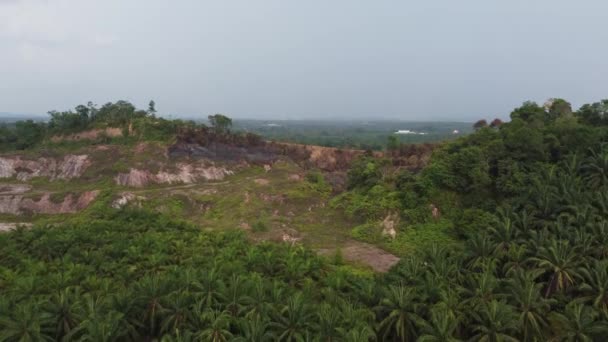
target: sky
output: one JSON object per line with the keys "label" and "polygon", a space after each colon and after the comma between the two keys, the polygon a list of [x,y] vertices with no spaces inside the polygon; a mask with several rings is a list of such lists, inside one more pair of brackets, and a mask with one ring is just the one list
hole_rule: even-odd
{"label": "sky", "polygon": [[462,0],[458,1],[356,0],[214,0],[0,0],[0,112],[27,113],[45,113],[49,110],[65,110],[90,100],[98,104],[125,99],[144,109],[152,98],[160,112],[173,116],[205,117],[213,113],[223,113],[236,118],[289,119],[312,118],[434,120],[470,121],[481,118],[508,117],[509,112],[527,99],[543,103],[547,98],[558,97],[567,99],[576,107],[608,97],[608,1],[604,0]]}

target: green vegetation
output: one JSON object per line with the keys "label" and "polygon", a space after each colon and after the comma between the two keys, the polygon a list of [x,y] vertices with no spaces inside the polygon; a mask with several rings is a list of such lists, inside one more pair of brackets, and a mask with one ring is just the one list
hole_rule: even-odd
{"label": "green vegetation", "polygon": [[[351,165],[345,192],[333,194],[326,174],[280,162],[267,169],[252,166],[209,189],[198,188],[198,198],[183,196],[178,187],[169,194],[146,188],[137,193],[148,196],[140,208],[111,209],[111,193],[103,193],[93,205],[78,215],[42,219],[37,226],[0,234],[0,341],[75,340],[110,341],[230,341],[371,341],[603,341],[608,334],[608,130],[605,101],[573,109],[565,100],[555,99],[542,106],[528,101],[511,113],[511,122],[478,121],[474,133],[442,145],[421,172],[403,170],[388,151],[383,158],[368,152]],[[329,251],[327,260],[299,244],[263,242],[264,238],[286,222],[307,235],[303,241],[316,248],[328,240],[347,239],[339,226],[352,221],[351,237],[382,246],[403,258],[387,274],[371,274],[346,263],[347,246]],[[231,135],[228,120],[224,122],[180,132],[187,142],[208,142],[210,133],[222,143],[242,146],[253,141],[246,134]],[[122,123],[124,106],[103,117]],[[393,138],[387,142],[391,151],[403,149]],[[153,103],[143,119],[155,117]],[[125,169],[129,164],[115,163],[107,168]],[[78,121],[70,115],[57,115],[67,122]],[[330,222],[343,213],[349,220]],[[244,222],[248,228],[237,229]]]}
{"label": "green vegetation", "polygon": [[[4,124],[0,126],[0,146],[2,150],[23,150],[44,144],[67,144],[63,141],[51,141],[51,137],[60,137],[83,132],[89,130],[100,130],[99,135],[92,139],[104,143],[117,140],[122,142],[139,141],[167,141],[173,138],[180,129],[193,128],[199,126],[192,121],[174,120],[169,120],[156,116],[155,101],[151,101],[148,111],[139,110],[132,104],[126,101],[108,102],[99,108],[91,102],[76,106],[74,110],[60,112],[56,111],[49,111],[49,122],[28,120],[18,121],[12,126]],[[121,138],[107,136],[103,130],[109,128],[120,128]],[[67,146],[74,146],[76,142],[68,141]]]}

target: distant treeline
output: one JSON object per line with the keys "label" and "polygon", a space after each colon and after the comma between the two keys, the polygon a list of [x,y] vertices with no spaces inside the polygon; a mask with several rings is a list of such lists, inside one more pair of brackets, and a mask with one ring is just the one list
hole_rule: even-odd
{"label": "distant treeline", "polygon": [[[168,119],[157,116],[154,100],[150,102],[147,110],[138,109],[128,101],[109,102],[100,107],[90,102],[85,105],[77,105],[74,110],[48,112],[49,121],[31,120],[24,120],[13,123],[4,123],[0,125],[0,150],[22,150],[34,147],[49,141],[50,137],[66,136],[93,129],[120,128],[122,132],[122,139],[135,139],[167,141],[173,138],[181,132],[207,129],[207,125],[188,120]],[[207,117],[212,130],[217,133],[229,133],[233,121],[220,113]],[[110,138],[102,133],[98,139],[107,142]]]}
{"label": "distant treeline", "polygon": [[[237,120],[235,124],[235,130],[243,130],[258,134],[269,140],[285,141],[306,144],[342,148],[350,148],[366,150],[383,150],[390,144],[386,137],[393,136],[399,144],[425,143],[443,141],[457,138],[472,131],[472,125],[468,123],[454,122],[412,122],[392,120],[378,121],[361,121],[343,120],[339,121],[301,120],[270,121],[254,120]],[[408,134],[394,134],[399,129],[407,129],[416,133]]]}

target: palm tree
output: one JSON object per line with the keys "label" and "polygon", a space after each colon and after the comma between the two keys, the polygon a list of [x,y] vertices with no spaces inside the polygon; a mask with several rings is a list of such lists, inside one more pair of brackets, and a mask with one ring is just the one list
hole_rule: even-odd
{"label": "palm tree", "polygon": [[226,311],[205,310],[198,318],[203,323],[204,329],[195,334],[196,338],[206,341],[215,342],[224,342],[233,336],[229,329],[231,315]]}
{"label": "palm tree", "polygon": [[14,306],[10,315],[4,315],[0,316],[0,341],[12,342],[13,341],[27,342],[44,341],[54,341],[52,335],[43,329],[47,319],[38,306],[30,303],[22,303]]}
{"label": "palm tree", "polygon": [[52,296],[46,304],[45,309],[55,320],[55,338],[59,340],[69,333],[72,330],[77,327],[82,317],[83,306],[80,300],[81,296],[80,290],[77,288],[65,288]]}
{"label": "palm tree", "polygon": [[340,340],[341,334],[339,328],[342,322],[342,318],[339,311],[334,309],[328,304],[323,304],[317,309],[318,325],[318,331],[319,331],[321,340],[329,342],[333,341]]}
{"label": "palm tree", "polygon": [[210,308],[214,308],[218,307],[220,303],[223,299],[222,295],[222,291],[225,286],[218,274],[215,268],[214,268],[208,272],[202,274],[202,278],[198,281],[193,284],[194,292],[197,298],[199,298],[201,303]]}
{"label": "palm tree", "polygon": [[468,300],[474,308],[481,304],[488,303],[502,296],[498,291],[500,285],[499,281],[494,274],[492,268],[494,266],[488,266],[480,273],[472,273],[467,280],[466,292],[469,298]]}
{"label": "palm tree", "polygon": [[413,288],[407,288],[402,285],[395,286],[391,285],[385,289],[384,295],[377,309],[382,319],[379,324],[379,328],[383,333],[382,335],[385,340],[391,335],[399,338],[402,342],[415,340],[417,336],[415,322],[420,319],[417,310],[419,304],[414,301],[417,296]]}
{"label": "palm tree", "polygon": [[458,329],[456,335],[462,336],[462,327],[469,325],[467,312],[471,309],[470,308],[467,301],[463,299],[463,295],[466,291],[462,287],[458,286],[454,286],[446,289],[441,292],[439,297],[439,301],[435,306],[446,310],[452,315],[457,318],[460,324],[457,328]]}
{"label": "palm tree", "polygon": [[282,340],[289,341],[302,339],[311,326],[313,314],[309,306],[301,293],[299,292],[289,298],[287,304],[279,313],[275,315],[275,319],[271,326],[277,331],[277,340]]}
{"label": "palm tree", "polygon": [[351,329],[357,326],[364,326],[369,327],[373,324],[375,320],[375,316],[373,312],[366,307],[357,306],[350,301],[346,299],[340,299],[338,305],[340,311],[340,315],[342,319],[342,327],[346,328]]}
{"label": "palm tree", "polygon": [[499,210],[499,218],[498,222],[496,226],[489,229],[492,238],[497,244],[495,252],[498,257],[502,256],[503,254],[507,252],[511,245],[516,242],[520,233],[516,227],[511,217],[512,215],[509,210]]}
{"label": "palm tree", "polygon": [[579,288],[584,295],[581,298],[582,301],[590,301],[595,308],[608,313],[608,260],[594,260],[592,264],[587,267],[581,268],[580,273],[583,279],[583,282]]}
{"label": "palm tree", "polygon": [[247,303],[247,299],[246,295],[249,284],[239,275],[233,274],[229,281],[227,286],[223,287],[221,296],[225,302],[225,308],[234,318],[240,313]]}
{"label": "palm tree", "polygon": [[420,324],[422,328],[422,333],[417,341],[422,342],[457,342],[462,340],[455,337],[458,330],[459,322],[455,315],[444,306],[440,306],[431,310],[431,318],[429,322],[420,319]]}
{"label": "palm tree", "polygon": [[84,318],[76,328],[72,330],[65,338],[69,340],[87,341],[94,342],[94,341],[107,342],[114,341],[126,336],[128,332],[124,328],[122,322],[124,318],[124,314],[111,310],[107,308],[107,301],[102,297],[94,297],[86,294],[85,305],[85,313]]}
{"label": "palm tree", "polygon": [[486,262],[495,258],[493,254],[497,248],[497,244],[487,235],[482,233],[480,234],[476,234],[474,235],[466,241],[466,250],[468,254],[469,261],[467,265],[470,268],[475,268],[479,267]]}
{"label": "palm tree", "polygon": [[245,318],[240,319],[238,323],[239,331],[239,336],[235,337],[232,341],[239,342],[262,342],[271,341],[275,340],[275,336],[272,333],[270,329],[270,325],[267,321],[262,319],[260,315],[256,314]]}
{"label": "palm tree", "polygon": [[538,272],[530,272],[520,271],[514,274],[512,278],[508,280],[509,296],[515,306],[518,316],[519,327],[522,332],[522,340],[527,341],[544,340],[544,333],[548,324],[546,316],[550,309],[550,301],[542,297],[542,284],[535,283],[535,280],[538,276]]}
{"label": "palm tree", "polygon": [[608,258],[608,221],[604,220],[605,221],[597,222],[591,226],[591,230],[592,234],[595,239],[593,248],[595,257],[600,258]]}
{"label": "palm tree", "polygon": [[553,239],[549,246],[544,246],[540,248],[536,257],[532,257],[530,260],[536,263],[538,268],[548,273],[550,277],[549,281],[546,287],[545,297],[549,297],[556,292],[560,292],[568,288],[575,283],[575,280],[578,275],[579,255],[576,250],[570,246],[568,242],[564,241],[558,241]]}
{"label": "palm tree", "polygon": [[245,312],[245,316],[249,317],[250,316],[260,315],[265,316],[270,306],[268,302],[268,296],[266,286],[264,280],[259,273],[255,273],[251,276],[250,285],[250,293],[243,298],[244,308]]}
{"label": "palm tree", "polygon": [[502,269],[504,274],[508,276],[527,268],[528,260],[527,250],[526,245],[512,245],[507,252],[506,257],[506,261]]}
{"label": "palm tree", "polygon": [[550,317],[553,324],[554,330],[558,339],[562,341],[598,341],[603,339],[608,333],[608,326],[605,321],[598,320],[598,313],[590,307],[574,302],[567,305],[563,314],[556,312],[552,312]]}
{"label": "palm tree", "polygon": [[366,342],[373,341],[377,338],[374,331],[369,325],[365,325],[361,326],[357,326],[343,333],[345,341],[354,342]]}
{"label": "palm tree", "polygon": [[514,335],[517,330],[517,317],[512,307],[504,302],[494,300],[481,306],[481,310],[472,312],[475,322],[472,329],[474,334],[471,341],[497,342],[501,341],[510,342],[518,342]]}
{"label": "palm tree", "polygon": [[147,336],[159,336],[159,327],[163,310],[163,297],[170,292],[170,287],[168,283],[168,279],[157,276],[144,276],[135,286],[135,292],[138,296],[138,301],[142,307],[141,321],[144,325]]}
{"label": "palm tree", "polygon": [[176,332],[182,330],[188,322],[190,318],[190,311],[192,300],[192,294],[188,292],[177,291],[170,294],[164,298],[162,306],[163,308],[163,314],[164,318],[161,323],[161,330],[164,332]]}
{"label": "palm tree", "polygon": [[582,166],[581,170],[587,183],[590,188],[594,188],[596,189],[608,185],[608,148],[603,147],[598,151],[591,149],[589,151],[590,155]]}
{"label": "palm tree", "polygon": [[197,341],[194,336],[194,335],[195,334],[188,330],[184,331],[179,331],[179,330],[175,332],[175,335],[163,335],[163,336],[160,340],[160,342],[192,342]]}

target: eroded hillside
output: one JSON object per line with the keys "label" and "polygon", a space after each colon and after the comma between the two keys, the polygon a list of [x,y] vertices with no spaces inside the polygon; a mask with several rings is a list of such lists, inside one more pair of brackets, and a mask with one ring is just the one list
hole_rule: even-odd
{"label": "eroded hillside", "polygon": [[[172,144],[141,142],[134,144],[99,144],[45,149],[39,152],[23,154],[4,154],[0,156],[0,213],[2,217],[2,227],[9,229],[20,223],[52,223],[86,214],[101,207],[116,211],[129,206],[149,208],[197,223],[204,229],[238,229],[246,231],[250,238],[257,241],[268,240],[287,243],[302,243],[315,248],[322,253],[330,255],[340,248],[346,259],[382,271],[388,270],[399,258],[372,245],[352,240],[349,232],[358,223],[330,205],[330,200],[345,189],[346,173],[353,161],[366,151],[259,141],[250,144],[225,141],[199,141],[182,137]],[[412,151],[410,156],[394,158],[394,162],[416,170],[423,166],[431,149],[427,148]],[[377,151],[374,157],[382,157]]]}

